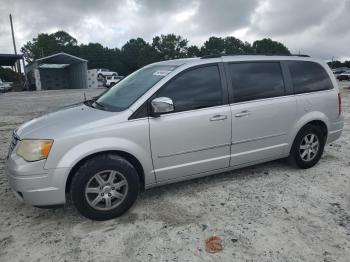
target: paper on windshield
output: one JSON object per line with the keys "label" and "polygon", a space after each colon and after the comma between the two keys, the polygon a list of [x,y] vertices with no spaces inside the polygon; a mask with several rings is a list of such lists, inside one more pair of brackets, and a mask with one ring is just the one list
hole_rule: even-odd
{"label": "paper on windshield", "polygon": [[153,75],[158,76],[165,76],[171,72],[172,71],[166,70],[157,70],[157,71],[153,73]]}

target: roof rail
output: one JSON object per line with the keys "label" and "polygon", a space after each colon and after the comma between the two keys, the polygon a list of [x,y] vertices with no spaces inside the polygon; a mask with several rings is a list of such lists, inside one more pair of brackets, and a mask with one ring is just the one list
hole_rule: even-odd
{"label": "roof rail", "polygon": [[305,57],[311,57],[309,55],[303,54],[291,54],[291,56]]}
{"label": "roof rail", "polygon": [[220,54],[213,54],[209,55],[206,55],[199,58],[201,59],[214,58],[218,58],[223,56],[227,56],[228,55]]}
{"label": "roof rail", "polygon": [[202,56],[201,59],[215,58],[219,58],[225,56],[244,56],[248,55],[255,56],[265,56],[291,56],[306,57],[310,57],[309,55],[303,54],[280,54],[262,53],[246,53],[242,54],[213,54]]}

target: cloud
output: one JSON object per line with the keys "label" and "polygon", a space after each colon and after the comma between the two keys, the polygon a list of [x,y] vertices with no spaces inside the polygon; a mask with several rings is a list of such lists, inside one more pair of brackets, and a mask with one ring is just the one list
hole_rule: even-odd
{"label": "cloud", "polygon": [[204,34],[214,35],[219,33],[226,33],[231,32],[240,28],[248,25],[258,3],[258,0],[247,0],[225,1],[219,1],[203,0],[205,1],[200,1],[200,3],[197,14],[194,18],[194,23],[198,24],[199,31]]}
{"label": "cloud", "polygon": [[305,0],[284,1],[278,0],[222,0],[218,1],[204,0],[175,0],[171,1],[157,0],[105,0],[101,1],[91,0],[67,0],[55,1],[33,0],[0,0],[0,53],[13,52],[11,35],[8,14],[12,12],[18,49],[25,43],[42,32],[51,33],[61,29],[67,31],[81,43],[98,42],[111,48],[120,47],[130,38],[141,37],[150,42],[153,36],[161,34],[174,33],[179,34],[190,40],[190,44],[201,44],[210,36],[222,36],[234,35],[245,41],[252,41],[266,37],[282,42],[293,52],[302,52],[326,59],[337,58],[349,58],[350,28],[350,0]]}
{"label": "cloud", "polygon": [[335,2],[330,0],[310,0],[306,1],[302,0],[286,1],[270,0],[261,1],[253,17],[247,34],[252,34],[258,37],[270,37],[283,42],[294,52],[301,52],[326,59],[330,59],[333,57],[350,57],[350,52],[348,46],[350,43],[350,18],[348,14],[350,10],[350,0],[339,0]]}

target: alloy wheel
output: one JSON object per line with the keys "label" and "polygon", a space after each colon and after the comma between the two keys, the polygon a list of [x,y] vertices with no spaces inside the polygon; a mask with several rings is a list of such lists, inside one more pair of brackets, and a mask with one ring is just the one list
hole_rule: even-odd
{"label": "alloy wheel", "polygon": [[308,162],[313,160],[316,156],[319,150],[319,140],[317,136],[317,135],[311,133],[306,135],[305,135],[301,141],[299,148],[299,153],[302,160]]}
{"label": "alloy wheel", "polygon": [[89,205],[95,209],[100,210],[107,211],[113,209],[121,204],[125,198],[128,192],[128,184],[126,179],[124,175],[118,171],[112,170],[104,170],[97,173],[91,177],[86,186],[85,191],[85,196],[87,201]]}

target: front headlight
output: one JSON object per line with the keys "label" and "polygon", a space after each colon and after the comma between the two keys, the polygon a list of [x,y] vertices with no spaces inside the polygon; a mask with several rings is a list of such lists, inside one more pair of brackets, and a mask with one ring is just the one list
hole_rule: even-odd
{"label": "front headlight", "polygon": [[47,158],[51,149],[53,142],[53,140],[34,140],[24,139],[20,141],[19,142],[19,143],[16,151],[17,155],[21,156],[24,160],[29,161],[36,161],[40,160],[45,159]]}

